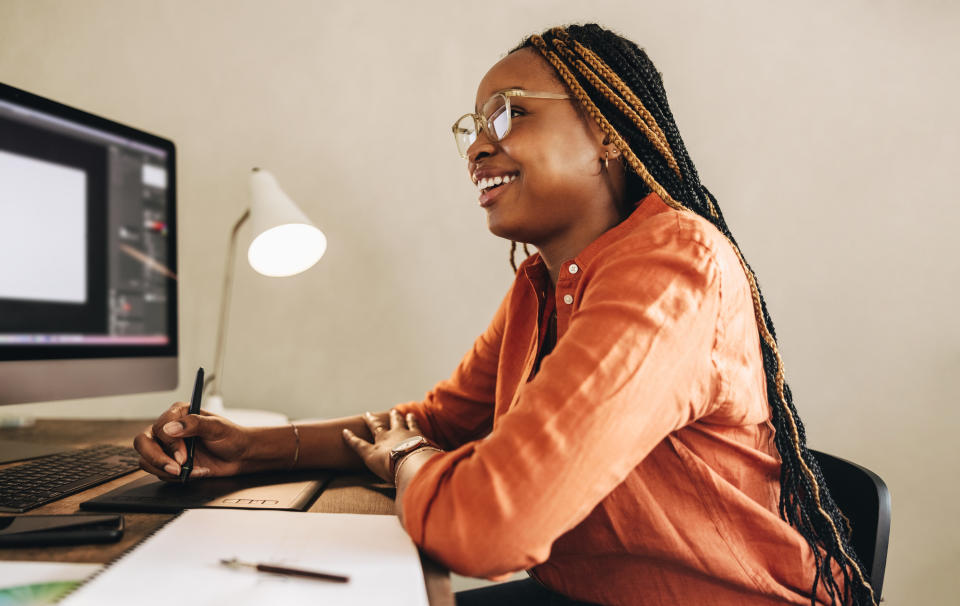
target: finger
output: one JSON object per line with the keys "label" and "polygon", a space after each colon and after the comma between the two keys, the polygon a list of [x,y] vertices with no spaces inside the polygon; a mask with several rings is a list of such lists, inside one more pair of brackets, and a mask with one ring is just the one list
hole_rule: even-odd
{"label": "finger", "polygon": [[390,429],[394,429],[398,428],[405,429],[403,418],[399,410],[395,409],[391,409],[389,413],[390,425]]}
{"label": "finger", "polygon": [[160,415],[151,428],[154,438],[164,444],[171,444],[177,438],[166,433],[163,428],[171,422],[182,418],[188,414],[189,406],[186,402],[177,402],[170,407],[167,411]]}
{"label": "finger", "polygon": [[206,443],[211,443],[225,438],[230,435],[232,427],[230,423],[219,417],[188,414],[178,419],[170,421],[162,427],[162,431],[169,436],[175,436],[175,440],[166,445],[166,450],[181,466],[187,459],[187,446],[184,438],[195,437]]}
{"label": "finger", "polygon": [[184,425],[182,420],[169,421],[160,428],[163,437],[159,439],[155,438],[162,447],[165,452],[175,459],[177,463],[182,464],[186,459],[186,446],[181,436],[182,436]]}
{"label": "finger", "polygon": [[386,428],[382,424],[371,412],[365,412],[362,416],[371,434],[375,437]]}
{"label": "finger", "polygon": [[407,413],[406,418],[407,426],[410,430],[415,431],[418,433],[422,433],[416,419],[415,415],[412,413]]}
{"label": "finger", "polygon": [[166,424],[163,429],[166,433],[181,440],[187,437],[198,437],[205,441],[217,441],[228,437],[233,433],[235,426],[221,417],[201,415],[188,415]]}
{"label": "finger", "polygon": [[168,480],[179,479],[179,466],[172,462],[163,468],[159,468],[142,458],[139,461],[140,468],[147,472],[152,474],[163,480]]}
{"label": "finger", "polygon": [[172,464],[177,467],[177,474],[179,471],[179,465],[177,461],[170,457],[160,444],[153,437],[151,428],[148,428],[134,439],[134,447],[143,459],[155,469],[162,469],[166,466]]}
{"label": "finger", "polygon": [[359,455],[363,458],[372,446],[370,443],[357,436],[350,429],[344,429],[342,435],[345,443]]}

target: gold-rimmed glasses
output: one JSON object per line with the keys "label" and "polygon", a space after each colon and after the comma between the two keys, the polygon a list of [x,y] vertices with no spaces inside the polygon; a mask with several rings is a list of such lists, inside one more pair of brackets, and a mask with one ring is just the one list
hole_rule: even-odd
{"label": "gold-rimmed glasses", "polygon": [[484,103],[479,114],[475,113],[466,113],[454,123],[452,129],[460,156],[466,159],[468,147],[475,141],[481,128],[486,130],[489,136],[495,141],[500,141],[509,134],[512,124],[511,97],[523,97],[541,99],[571,99],[570,95],[562,93],[542,92],[533,92],[522,89],[510,89],[496,92]]}

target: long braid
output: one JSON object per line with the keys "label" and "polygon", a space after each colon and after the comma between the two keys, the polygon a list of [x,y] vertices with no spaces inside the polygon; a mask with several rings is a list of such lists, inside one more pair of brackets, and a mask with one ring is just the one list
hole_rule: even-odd
{"label": "long braid", "polygon": [[[677,175],[681,176],[680,170],[669,147],[665,136],[648,111],[619,78],[591,52],[576,41],[577,50],[590,62],[590,67],[582,60],[575,57],[574,52],[559,40],[554,43],[576,67],[585,78],[624,114],[628,116],[653,144]],[[620,97],[600,78],[599,74],[612,83],[624,98]]]}
{"label": "long braid", "polygon": [[[702,185],[672,116],[660,75],[644,51],[631,42],[595,24],[557,28],[530,37],[517,48],[534,47],[550,63],[582,109],[621,152],[626,166],[627,193],[637,200],[640,193],[656,192],[670,207],[700,215],[712,223],[730,241],[747,278],[752,297],[775,433],[774,441],[781,458],[779,515],[799,530],[813,550],[816,567],[810,602],[815,605],[818,586],[822,584],[832,603],[876,606],[877,599],[849,542],[850,525],[830,495],[817,462],[807,448],[805,430],[786,379],[773,324],[753,270],[746,261],[724,219],[713,195]],[[838,563],[843,579],[842,590],[831,563]]]}
{"label": "long braid", "polygon": [[[509,260],[514,273],[516,273],[518,269],[515,259],[515,255],[517,247],[517,241],[511,241],[511,246]],[[528,247],[528,244],[524,242],[522,245],[523,250],[528,258],[531,254],[531,253]]]}
{"label": "long braid", "polygon": [[637,157],[632,150],[597,107],[590,99],[587,93],[569,69],[553,51],[546,48],[546,43],[538,36],[533,36],[530,40],[556,69],[565,83],[584,108],[597,123],[601,129],[621,152],[631,168],[670,206],[677,209],[683,209],[682,205],[674,199],[660,183],[655,180],[646,167]]}

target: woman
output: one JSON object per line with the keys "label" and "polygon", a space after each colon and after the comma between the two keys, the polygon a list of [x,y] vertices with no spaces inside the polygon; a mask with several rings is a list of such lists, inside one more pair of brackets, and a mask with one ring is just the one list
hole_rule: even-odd
{"label": "woman", "polygon": [[389,411],[310,425],[245,430],[211,415],[189,416],[181,402],[135,440],[145,469],[167,480],[175,477],[184,458],[183,436],[201,436],[194,476],[209,476],[288,467],[367,468],[397,486],[397,514],[417,545],[462,575],[498,578],[526,568],[534,579],[457,594],[458,604],[567,604],[579,601],[607,604],[874,604],[874,598],[846,538],[845,525],[809,452],[783,373],[772,325],[753,275],[726,226],[715,199],[700,182],[670,112],[659,73],[638,46],[596,25],[560,27],[531,37],[492,68],[478,86],[476,110],[457,121],[453,131],[493,233],[512,241],[532,244],[538,251],[520,264],[515,281],[488,328],[449,379],[437,385],[422,402],[407,403]]}

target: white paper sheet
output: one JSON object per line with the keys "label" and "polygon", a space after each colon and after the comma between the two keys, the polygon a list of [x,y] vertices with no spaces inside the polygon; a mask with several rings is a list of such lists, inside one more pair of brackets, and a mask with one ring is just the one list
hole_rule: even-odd
{"label": "white paper sheet", "polygon": [[[359,606],[382,603],[394,606],[427,606],[428,602],[417,550],[395,516],[267,511],[190,509],[61,603],[70,606],[128,604],[168,606],[172,603],[210,606],[282,604],[313,604]],[[350,576],[350,583],[342,584],[273,575],[250,570],[234,570],[219,564],[222,558],[235,558],[248,562],[276,564]]]}

